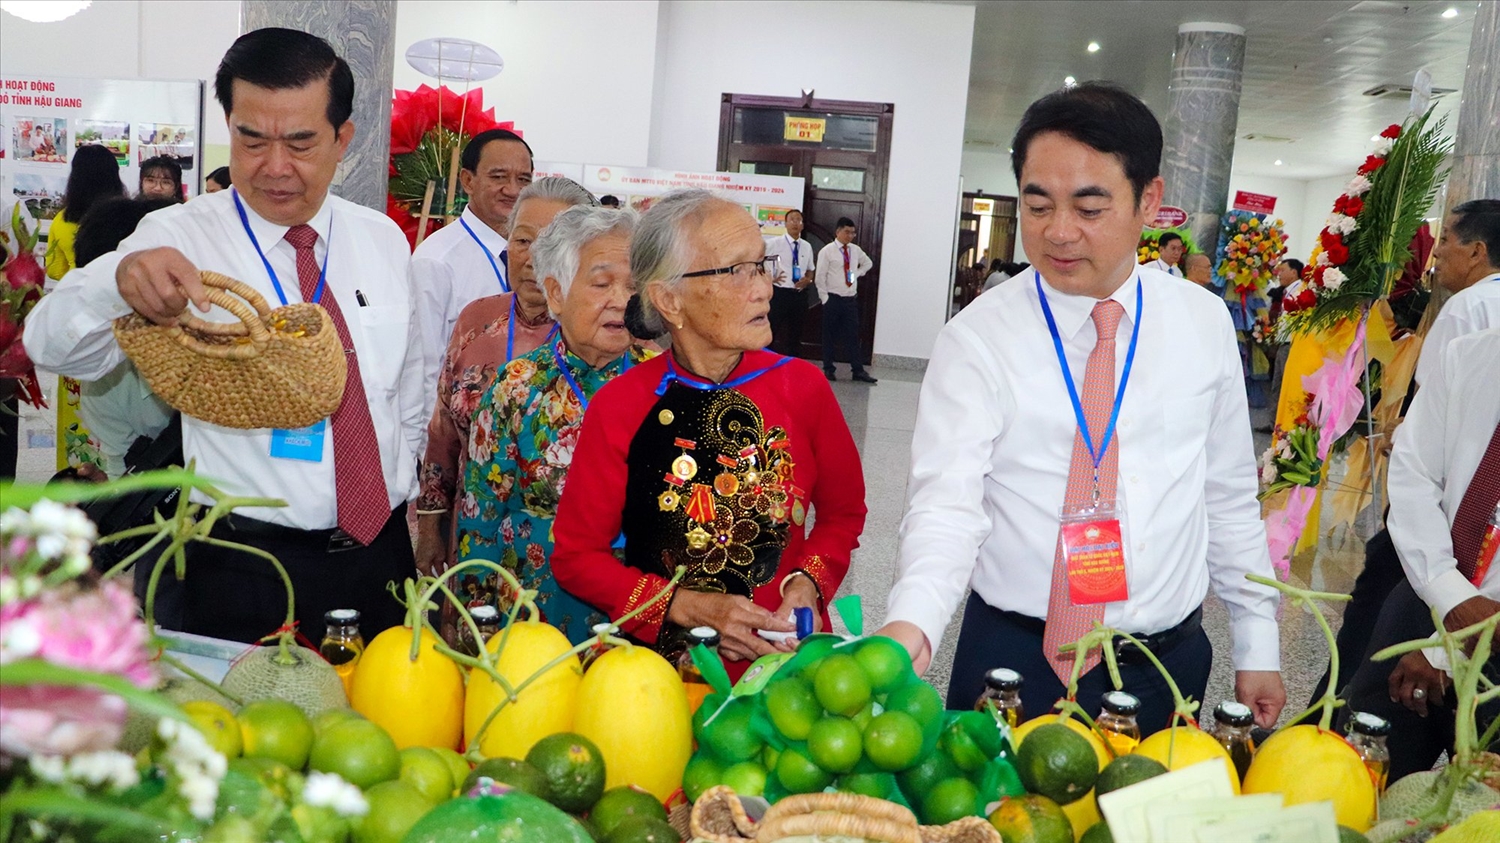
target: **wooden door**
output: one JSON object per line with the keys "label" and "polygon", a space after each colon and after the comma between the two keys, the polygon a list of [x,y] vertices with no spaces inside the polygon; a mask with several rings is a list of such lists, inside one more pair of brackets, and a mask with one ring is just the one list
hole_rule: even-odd
{"label": "wooden door", "polygon": [[[859,292],[861,348],[867,365],[871,360],[882,267],[883,227],[893,104],[724,94],[722,98],[718,170],[804,178],[807,192],[800,204],[805,220],[804,238],[818,251],[833,239],[838,218],[847,217],[855,222],[858,233],[855,241],[871,257],[875,267],[860,279]],[[803,326],[801,356],[821,359],[821,307],[813,290],[808,291],[809,310]],[[823,130],[819,139],[789,139],[786,125],[788,118],[819,120]]]}

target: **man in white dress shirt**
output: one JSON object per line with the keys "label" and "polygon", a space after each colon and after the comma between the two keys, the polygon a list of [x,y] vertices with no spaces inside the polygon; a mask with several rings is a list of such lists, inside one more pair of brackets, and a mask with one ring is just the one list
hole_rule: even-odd
{"label": "man in white dress shirt", "polygon": [[[210,307],[198,270],[215,271],[246,282],[274,305],[314,300],[328,311],[344,348],[349,373],[342,403],[330,418],[306,430],[231,429],[184,417],[182,427],[184,456],[231,494],[282,499],[287,507],[243,509],[217,525],[213,536],[268,550],[285,565],[293,584],[301,633],[320,641],[328,609],[359,609],[365,638],[402,621],[403,610],[384,587],[414,574],[413,556],[404,514],[415,487],[415,462],[424,428],[420,330],[413,320],[405,237],[385,215],[328,194],[336,168],[352,137],[353,77],[348,65],[321,39],[295,30],[267,28],[242,35],[228,50],[216,74],[215,92],[228,121],[233,188],[150,214],[118,249],[67,275],[30,315],[26,349],[38,365],[85,380],[101,378],[125,359],[110,330],[114,320],[135,311],[156,324],[171,325],[190,303],[207,314]],[[191,632],[251,642],[274,631],[284,620],[287,596],[273,568],[259,557],[202,545],[189,547],[184,628]],[[229,319],[217,310],[208,319]]]}
{"label": "man in white dress shirt", "polygon": [[1454,207],[1447,219],[1438,242],[1433,251],[1434,274],[1438,283],[1454,294],[1444,305],[1427,333],[1415,375],[1420,385],[1437,362],[1440,355],[1427,353],[1429,349],[1440,349],[1457,337],[1500,326],[1500,199],[1482,199],[1466,202]]}
{"label": "man in white dress shirt", "polygon": [[823,368],[829,381],[835,380],[835,345],[841,346],[848,355],[853,380],[873,384],[879,382],[865,370],[860,342],[860,310],[857,296],[859,279],[873,268],[873,262],[861,248],[852,242],[858,229],[850,218],[842,217],[837,221],[834,241],[824,246],[817,258],[815,283],[823,306],[822,326]]}
{"label": "man in white dress shirt", "polygon": [[1177,277],[1185,277],[1179,265],[1185,253],[1185,245],[1180,235],[1171,231],[1161,234],[1158,240],[1158,246],[1159,258],[1149,262],[1146,265]]}
{"label": "man in white dress shirt", "polygon": [[[1430,769],[1443,750],[1453,747],[1455,701],[1445,653],[1440,649],[1413,652],[1393,661],[1373,662],[1367,657],[1385,646],[1434,634],[1433,612],[1453,632],[1484,620],[1500,610],[1500,565],[1485,566],[1481,551],[1486,530],[1500,503],[1500,369],[1500,328],[1456,338],[1438,351],[1402,425],[1397,430],[1390,460],[1388,528],[1406,577],[1385,600],[1365,651],[1366,657],[1348,685],[1349,710],[1374,713],[1391,721],[1398,739],[1391,741],[1391,782],[1414,771]],[[1480,733],[1500,708],[1500,701],[1492,701],[1479,709]],[[1492,681],[1500,681],[1500,657],[1492,656],[1486,671]]]}
{"label": "man in white dress shirt", "polygon": [[800,210],[792,209],[785,214],[785,234],[765,238],[767,257],[776,256],[777,270],[770,309],[770,318],[773,336],[772,349],[784,355],[800,357],[803,319],[807,308],[803,293],[814,281],[814,254],[811,244],[801,237],[804,227],[804,217]]}
{"label": "man in white dress shirt", "polygon": [[518,195],[533,179],[533,153],[521,137],[506,129],[492,129],[475,135],[461,152],[459,181],[469,201],[459,219],[428,236],[412,253],[410,271],[424,342],[424,385],[435,398],[438,374],[456,320],[465,306],[478,298],[510,292],[506,231]]}
{"label": "man in white dress shirt", "polygon": [[[1023,704],[1033,714],[1045,713],[1063,694],[1073,657],[1058,650],[1100,622],[1144,639],[1185,693],[1202,700],[1213,650],[1201,626],[1201,605],[1211,583],[1230,613],[1237,695],[1263,727],[1275,723],[1286,698],[1280,675],[1276,591],[1246,581],[1245,573],[1273,576],[1256,494],[1259,486],[1235,331],[1219,297],[1135,262],[1136,239],[1161,202],[1161,127],[1144,103],[1121,89],[1091,82],[1059,91],[1031,104],[1011,145],[1022,198],[1021,237],[1034,266],[962,310],[940,333],[923,382],[913,443],[908,507],[900,531],[899,571],[882,632],[905,644],[922,671],[965,593],[972,586],[955,657],[947,707],[972,707],[988,670],[1008,666],[1024,675]],[[1124,688],[1142,699],[1140,723],[1146,733],[1166,727],[1172,703],[1166,684],[1132,646],[1120,648]],[[1079,686],[1079,702],[1094,707],[1110,681],[1094,650]]]}

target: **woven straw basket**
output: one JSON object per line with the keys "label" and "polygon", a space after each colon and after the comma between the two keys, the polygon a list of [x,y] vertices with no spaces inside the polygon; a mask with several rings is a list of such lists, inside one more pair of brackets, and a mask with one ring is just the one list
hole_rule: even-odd
{"label": "woven straw basket", "polygon": [[159,326],[134,313],[116,320],[112,329],[120,346],[156,394],[182,413],[213,424],[239,429],[307,427],[331,415],[341,402],[347,373],[342,344],[327,312],[317,304],[299,303],[271,310],[262,296],[247,284],[206,270],[199,273],[210,300],[239,318],[238,322],[206,322],[187,309],[174,326]]}
{"label": "woven straw basket", "polygon": [[737,796],[728,788],[716,787],[704,792],[693,806],[689,839],[720,843],[751,841],[758,843],[799,843],[812,840],[863,841],[870,843],[1000,843],[1000,834],[986,821],[977,817],[969,817],[944,826],[919,826],[914,815],[907,809],[887,801],[849,793],[818,793],[787,797],[771,806],[759,823],[752,822],[746,815]]}

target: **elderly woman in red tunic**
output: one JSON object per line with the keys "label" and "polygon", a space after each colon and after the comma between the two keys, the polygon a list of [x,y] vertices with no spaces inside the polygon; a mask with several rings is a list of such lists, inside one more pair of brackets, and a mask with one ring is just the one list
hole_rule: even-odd
{"label": "elderly woman in red tunic", "polygon": [[[588,409],[554,527],[553,574],[561,587],[617,619],[672,587],[674,592],[622,626],[625,633],[668,654],[680,648],[686,631],[702,625],[717,629],[729,674],[737,678],[755,658],[792,645],[769,643],[757,631],[792,632],[794,607],[813,608],[820,629],[828,628],[827,607],[846,573],[866,516],[861,462],[845,419],[825,378],[813,364],[762,350],[772,341],[768,317],[773,275],[756,222],[743,208],[704,191],[681,191],[658,200],[644,216],[631,242],[631,265],[647,318],[671,334],[671,352],[636,366],[599,390]],[[687,572],[675,589],[668,584],[679,566]]]}

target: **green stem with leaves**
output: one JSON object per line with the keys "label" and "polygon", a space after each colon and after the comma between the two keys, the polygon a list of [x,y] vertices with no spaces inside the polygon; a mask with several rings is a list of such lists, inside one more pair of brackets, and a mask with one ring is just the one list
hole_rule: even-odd
{"label": "green stem with leaves", "polygon": [[1335,636],[1326,618],[1315,601],[1346,602],[1352,599],[1350,595],[1306,590],[1274,579],[1247,573],[1246,580],[1270,587],[1290,597],[1293,605],[1300,605],[1313,615],[1321,629],[1330,652],[1330,663],[1329,680],[1326,684],[1323,695],[1310,708],[1293,718],[1288,725],[1294,724],[1320,709],[1319,729],[1325,731],[1331,729],[1334,711],[1345,703],[1338,698],[1335,686],[1340,668],[1339,655]]}

